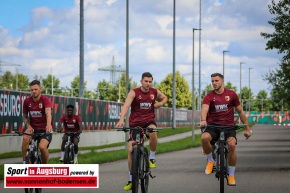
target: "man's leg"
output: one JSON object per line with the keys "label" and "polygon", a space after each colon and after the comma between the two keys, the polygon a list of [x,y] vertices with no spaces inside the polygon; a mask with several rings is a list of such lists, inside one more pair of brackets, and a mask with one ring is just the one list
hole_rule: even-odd
{"label": "man's leg", "polygon": [[237,158],[236,149],[236,138],[234,137],[230,137],[227,139],[228,147],[228,151],[229,149],[228,156],[228,173],[229,171],[228,185],[233,186],[237,185],[236,184],[234,177],[236,165]]}
{"label": "man's leg", "polygon": [[79,137],[78,136],[74,136],[73,138],[74,148],[74,163],[77,164],[78,162],[77,156],[78,150]]}
{"label": "man's leg", "polygon": [[[157,132],[151,132],[150,135],[149,143],[150,149],[150,154],[149,156],[150,162],[149,164],[150,168],[156,168],[155,154],[156,152],[158,139],[157,134]],[[156,126],[152,124],[147,127],[149,128],[156,128]]]}
{"label": "man's leg", "polygon": [[202,143],[203,152],[206,154],[208,163],[207,164],[205,171],[205,174],[211,174],[213,169],[214,164],[214,160],[212,154],[212,146],[210,142],[212,141],[212,137],[211,137],[210,133],[206,132],[204,132],[201,137]]}
{"label": "man's leg", "polygon": [[125,186],[124,185],[124,190],[126,190],[127,191],[132,189],[132,179],[131,168],[132,160],[131,162],[132,156],[131,156],[133,148],[132,146],[133,142],[131,141],[129,141],[128,144],[128,162],[129,176],[129,180]]}
{"label": "man's leg", "polygon": [[22,153],[23,163],[25,164],[26,157],[27,151],[29,147],[29,144],[31,140],[31,137],[26,135],[23,135],[22,148]]}
{"label": "man's leg", "polygon": [[62,138],[61,151],[61,156],[59,160],[59,161],[63,162],[64,160],[64,156],[65,152],[63,151],[65,151],[64,146],[65,148],[65,144],[67,141],[68,137],[65,133]]}
{"label": "man's leg", "polygon": [[41,159],[43,164],[48,164],[49,153],[48,150],[49,141],[46,139],[41,139],[39,143],[39,149],[41,153]]}

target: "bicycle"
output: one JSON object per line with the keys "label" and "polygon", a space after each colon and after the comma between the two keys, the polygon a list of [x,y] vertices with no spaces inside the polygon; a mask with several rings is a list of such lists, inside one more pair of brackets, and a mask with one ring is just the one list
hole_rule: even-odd
{"label": "bicycle", "polygon": [[[29,143],[29,147],[27,150],[26,158],[25,163],[28,164],[42,164],[41,155],[41,154],[38,147],[40,140],[43,135],[45,135],[45,131],[44,133],[34,133],[30,134],[22,132],[14,132],[20,136],[27,135],[27,136],[31,136],[32,138],[31,142]],[[25,193],[33,193],[33,188],[29,188],[25,188]],[[42,188],[34,188],[35,189],[35,193],[40,193],[42,192]]]}
{"label": "bicycle", "polygon": [[64,162],[64,164],[74,164],[74,153],[75,155],[74,148],[74,144],[72,140],[74,139],[72,137],[78,133],[76,132],[64,132],[68,137],[68,139],[66,143],[65,144]]}
{"label": "bicycle", "polygon": [[[144,193],[148,193],[149,185],[149,175],[152,179],[156,176],[151,175],[151,170],[149,166],[149,158],[148,149],[144,146],[144,142],[148,137],[146,136],[146,132],[154,132],[162,129],[158,128],[131,128],[123,127],[121,128],[117,128],[117,131],[122,131],[126,132],[130,131],[131,140],[133,140],[133,145],[132,143],[133,148],[132,155],[131,169],[132,179],[132,193],[138,193],[139,184],[140,182],[141,188],[141,192]],[[135,139],[132,137],[136,136]]]}
{"label": "bicycle", "polygon": [[220,193],[224,193],[224,182],[225,178],[227,180],[229,175],[228,172],[228,145],[225,136],[227,131],[230,130],[237,130],[243,128],[245,128],[246,124],[240,124],[238,125],[231,126],[219,125],[204,125],[206,126],[200,128],[206,129],[204,128],[210,127],[216,129],[220,131],[220,134],[218,140],[213,143],[212,146],[212,153],[214,161],[213,173],[215,170],[215,176],[220,182]]}

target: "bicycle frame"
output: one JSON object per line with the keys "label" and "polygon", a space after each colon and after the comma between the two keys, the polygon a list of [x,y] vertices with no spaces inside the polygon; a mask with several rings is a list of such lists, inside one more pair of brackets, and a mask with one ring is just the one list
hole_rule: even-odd
{"label": "bicycle frame", "polygon": [[72,141],[72,136],[78,133],[76,132],[65,132],[65,133],[68,137],[68,139],[65,145],[64,163],[65,164],[74,164],[74,143]]}
{"label": "bicycle frame", "polygon": [[[148,193],[149,183],[149,175],[152,179],[156,176],[152,176],[151,171],[149,167],[149,159],[148,150],[145,146],[144,148],[144,143],[146,135],[146,132],[151,132],[156,131],[161,129],[153,128],[127,128],[123,127],[125,128],[117,129],[119,131],[123,131],[125,132],[130,131],[132,134],[131,138],[133,142],[132,147],[132,160],[131,164],[132,184],[132,192],[134,193],[138,193],[139,181],[141,185],[141,192],[144,193]],[[136,135],[135,139],[132,139],[133,135],[132,131],[133,131]]]}
{"label": "bicycle frame", "polygon": [[[27,150],[26,158],[25,163],[28,164],[42,164],[41,155],[40,151],[39,153],[39,148],[38,146],[40,141],[39,137],[40,137],[46,133],[35,133],[29,134],[25,133],[15,132],[16,133],[20,136],[25,135],[31,136],[32,138],[30,144],[29,142],[29,147]],[[33,193],[33,188],[25,188],[25,193]],[[35,193],[40,193],[42,192],[42,188],[35,188]]]}
{"label": "bicycle frame", "polygon": [[220,181],[220,193],[224,193],[224,182],[225,178],[227,181],[228,177],[228,145],[226,139],[226,133],[224,133],[228,130],[237,130],[246,126],[245,124],[241,124],[239,125],[230,126],[218,125],[208,125],[205,127],[211,127],[219,130],[220,132],[218,140],[213,144],[212,145],[212,152],[215,163],[214,166],[215,173],[215,177]]}

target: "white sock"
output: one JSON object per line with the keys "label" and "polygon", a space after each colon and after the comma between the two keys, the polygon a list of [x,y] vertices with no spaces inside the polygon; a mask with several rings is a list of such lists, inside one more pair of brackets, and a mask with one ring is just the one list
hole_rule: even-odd
{"label": "white sock", "polygon": [[63,150],[61,153],[61,157],[64,157],[65,152]]}
{"label": "white sock", "polygon": [[228,166],[228,170],[229,176],[234,176],[235,170],[236,167],[234,166]]}
{"label": "white sock", "polygon": [[77,158],[77,154],[74,154],[74,158]]}
{"label": "white sock", "polygon": [[23,160],[23,164],[26,164],[26,162],[27,161]]}
{"label": "white sock", "polygon": [[129,171],[129,181],[133,182],[132,181],[132,176]]}
{"label": "white sock", "polygon": [[155,159],[155,153],[157,153],[150,150],[150,154],[149,159]]}
{"label": "white sock", "polygon": [[210,154],[206,154],[208,162],[213,162],[214,160],[211,152]]}

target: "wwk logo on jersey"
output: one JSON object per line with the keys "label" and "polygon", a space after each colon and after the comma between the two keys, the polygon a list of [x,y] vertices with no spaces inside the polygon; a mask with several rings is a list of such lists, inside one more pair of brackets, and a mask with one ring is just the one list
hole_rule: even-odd
{"label": "wwk logo on jersey", "polygon": [[140,103],[140,109],[150,109],[152,105],[152,103],[148,103],[144,102],[145,103]]}
{"label": "wwk logo on jersey", "polygon": [[42,103],[39,103],[39,107],[41,110],[43,106]]}
{"label": "wwk logo on jersey", "polygon": [[154,100],[154,95],[152,93],[150,96],[151,100]]}
{"label": "wwk logo on jersey", "polygon": [[228,104],[223,104],[221,105],[215,105],[216,112],[225,111],[229,110],[228,109]]}

